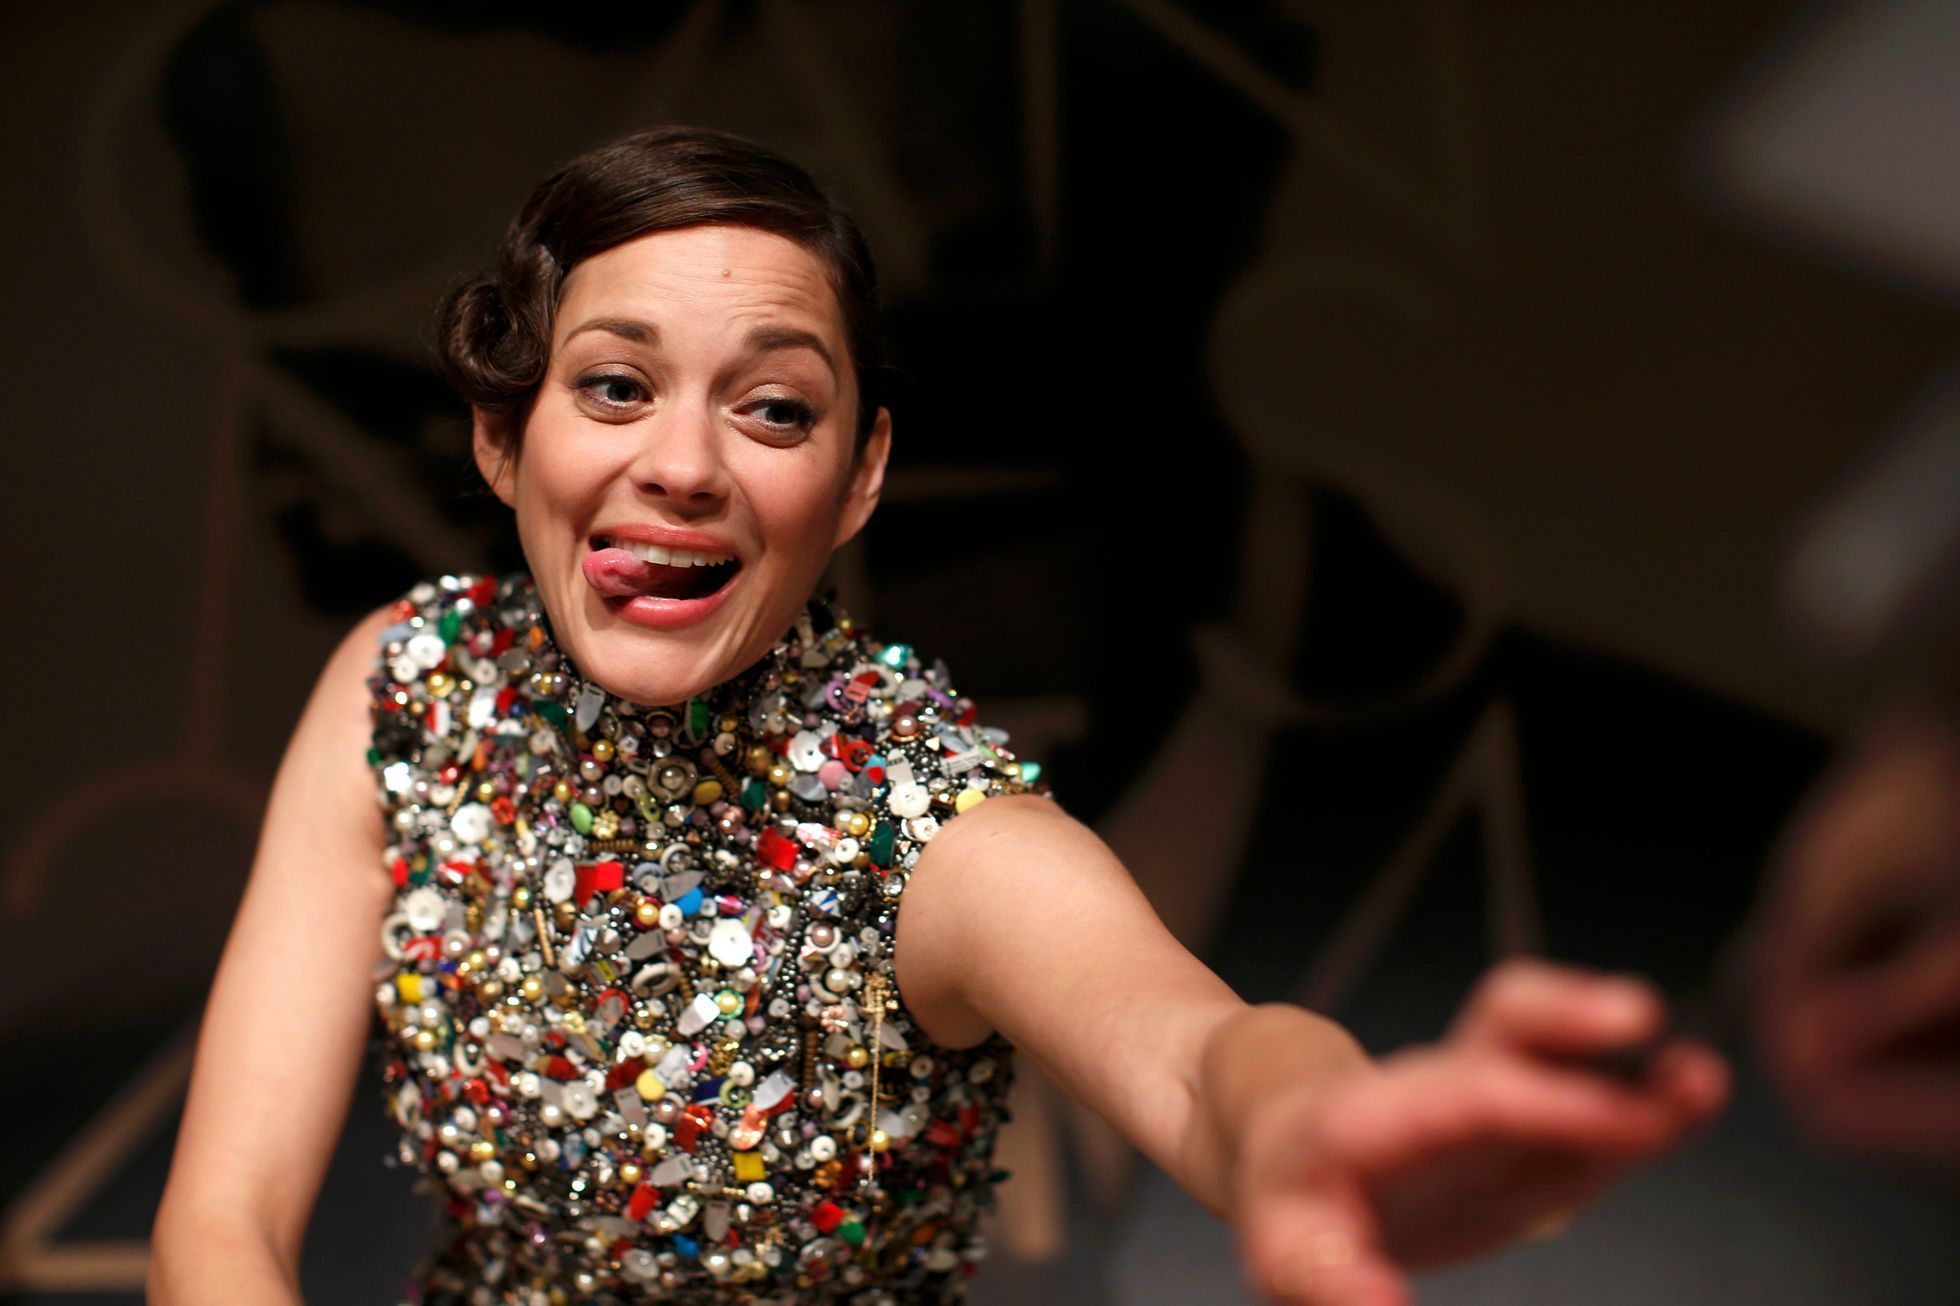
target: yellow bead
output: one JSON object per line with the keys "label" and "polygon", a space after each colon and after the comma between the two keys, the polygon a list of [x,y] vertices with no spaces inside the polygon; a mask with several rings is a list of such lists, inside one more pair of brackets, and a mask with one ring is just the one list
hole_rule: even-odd
{"label": "yellow bead", "polygon": [[742,1010],[743,1001],[740,995],[731,990],[722,990],[715,995],[716,1006],[723,1016],[733,1015]]}
{"label": "yellow bead", "polygon": [[982,801],[986,800],[987,794],[982,790],[969,787],[962,790],[956,799],[954,804],[956,813],[965,813]]}
{"label": "yellow bead", "polygon": [[612,741],[602,738],[594,742],[591,749],[594,759],[602,763],[610,761],[614,755],[615,749]]}
{"label": "yellow bead", "polygon": [[724,790],[722,785],[718,780],[710,778],[700,782],[694,787],[693,800],[697,806],[707,806],[717,801],[723,796]]}
{"label": "yellow bead", "polygon": [[732,1156],[734,1175],[738,1183],[749,1184],[763,1180],[766,1175],[766,1165],[761,1155],[754,1151],[737,1151]]}
{"label": "yellow bead", "polygon": [[645,1101],[656,1101],[665,1095],[666,1087],[653,1071],[649,1069],[642,1072],[635,1081],[635,1089]]}
{"label": "yellow bead", "polygon": [[422,1001],[423,988],[421,975],[413,972],[399,972],[396,977],[396,987],[403,1002],[416,1005]]}

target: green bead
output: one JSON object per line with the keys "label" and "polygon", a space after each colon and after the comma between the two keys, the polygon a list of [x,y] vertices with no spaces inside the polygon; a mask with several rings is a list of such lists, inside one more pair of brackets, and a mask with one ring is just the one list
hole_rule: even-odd
{"label": "green bead", "polygon": [[460,613],[452,608],[444,613],[439,620],[438,632],[446,644],[454,644],[460,631],[462,618]]}
{"label": "green bead", "polygon": [[570,808],[570,814],[573,825],[580,835],[590,834],[594,824],[594,815],[591,809],[582,802],[574,802]]}
{"label": "green bead", "polygon": [[1021,761],[1019,777],[1023,782],[1032,784],[1038,781],[1042,773],[1043,769],[1039,763],[1028,761]]}
{"label": "green bead", "polygon": [[838,1236],[853,1246],[861,1245],[865,1242],[866,1232],[864,1226],[860,1220],[853,1218],[842,1222],[837,1229]]}
{"label": "green bead", "polygon": [[380,765],[381,757],[380,749],[371,746],[367,751],[366,755],[368,764],[372,766]]}
{"label": "green bead", "polygon": [[902,668],[907,664],[913,653],[912,645],[903,643],[895,643],[884,647],[878,656],[879,661],[890,667],[897,669]]}
{"label": "green bead", "polygon": [[688,729],[693,738],[698,740],[707,738],[711,732],[712,714],[707,703],[697,697],[689,699],[688,712]]}
{"label": "green bead", "polygon": [[743,807],[752,810],[760,810],[767,805],[768,799],[765,787],[759,780],[750,779],[744,788],[741,798]]}
{"label": "green bead", "polygon": [[889,822],[880,821],[874,828],[870,836],[868,854],[874,864],[882,867],[890,865],[893,857],[895,840],[895,829]]}
{"label": "green bead", "polygon": [[428,884],[433,876],[433,870],[429,860],[425,857],[419,857],[411,863],[408,879],[408,883],[412,886],[418,887]]}
{"label": "green bead", "polygon": [[569,719],[569,712],[563,704],[551,699],[540,698],[533,701],[532,708],[539,715],[554,725],[563,727]]}

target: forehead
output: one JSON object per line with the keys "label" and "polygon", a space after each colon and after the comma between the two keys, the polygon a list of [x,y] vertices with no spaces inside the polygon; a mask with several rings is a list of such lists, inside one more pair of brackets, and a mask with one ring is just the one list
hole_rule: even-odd
{"label": "forehead", "polygon": [[794,322],[842,345],[844,334],[841,309],[824,262],[800,244],[776,233],[745,226],[705,225],[648,233],[579,262],[567,277],[553,335],[561,340],[572,325],[595,312],[628,314],[656,325],[700,320],[739,329],[761,322]]}

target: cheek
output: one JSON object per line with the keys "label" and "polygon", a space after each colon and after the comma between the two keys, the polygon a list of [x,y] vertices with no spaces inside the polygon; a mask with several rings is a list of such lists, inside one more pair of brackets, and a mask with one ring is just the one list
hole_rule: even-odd
{"label": "cheek", "polygon": [[790,543],[803,548],[827,548],[839,518],[838,495],[835,487],[821,475],[772,477],[767,483],[751,486],[751,500],[766,533],[782,543]]}

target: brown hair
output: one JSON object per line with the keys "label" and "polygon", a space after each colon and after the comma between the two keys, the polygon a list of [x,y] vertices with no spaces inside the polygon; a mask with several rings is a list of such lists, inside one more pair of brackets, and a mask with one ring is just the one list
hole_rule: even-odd
{"label": "brown hair", "polygon": [[437,369],[465,401],[492,414],[512,418],[511,439],[517,441],[549,360],[553,320],[566,277],[580,261],[655,231],[713,223],[744,225],[779,234],[800,244],[825,265],[839,302],[858,384],[856,447],[861,451],[874,424],[879,398],[873,382],[882,369],[878,287],[869,248],[853,221],[800,167],[749,140],[709,128],[670,126],[636,132],[601,144],[562,166],[534,190],[502,237],[491,267],[460,282],[444,297],[435,320]]}

